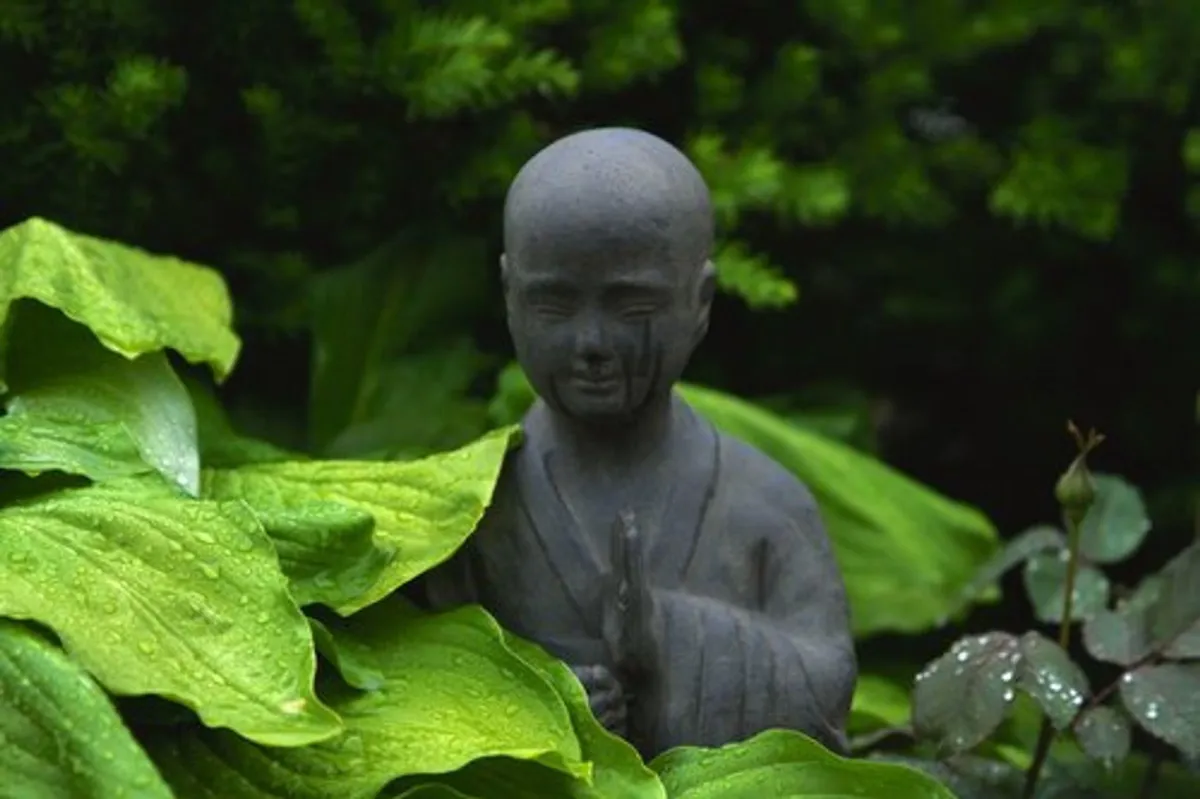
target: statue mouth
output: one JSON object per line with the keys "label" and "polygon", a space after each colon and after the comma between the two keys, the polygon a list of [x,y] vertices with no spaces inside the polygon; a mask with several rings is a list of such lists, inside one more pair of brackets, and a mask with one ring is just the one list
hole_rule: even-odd
{"label": "statue mouth", "polygon": [[619,387],[619,379],[613,375],[604,376],[574,375],[571,379],[571,385],[584,394],[608,394]]}

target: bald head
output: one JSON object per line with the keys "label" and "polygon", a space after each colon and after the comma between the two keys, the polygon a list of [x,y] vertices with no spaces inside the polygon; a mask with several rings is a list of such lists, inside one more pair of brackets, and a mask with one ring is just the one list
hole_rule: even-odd
{"label": "bald head", "polygon": [[526,249],[559,251],[576,258],[595,251],[618,257],[626,254],[656,252],[664,264],[701,268],[710,256],[713,243],[713,220],[708,190],[698,170],[683,153],[664,140],[643,131],[616,127],[587,130],[570,135],[544,148],[524,165],[509,188],[504,215],[504,243],[510,261],[520,262]]}

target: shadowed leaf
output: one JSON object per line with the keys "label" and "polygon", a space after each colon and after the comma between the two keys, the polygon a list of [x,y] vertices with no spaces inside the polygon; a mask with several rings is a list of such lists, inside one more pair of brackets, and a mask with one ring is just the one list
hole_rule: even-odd
{"label": "shadowed leaf", "polygon": [[1019,687],[1037,701],[1057,729],[1065,729],[1074,718],[1090,693],[1087,677],[1082,670],[1058,644],[1035,632],[1029,632],[1021,638],[1022,661],[1019,674]]}
{"label": "shadowed leaf", "polygon": [[1090,561],[1104,564],[1122,561],[1138,550],[1152,526],[1140,491],[1122,478],[1110,475],[1097,474],[1093,477],[1095,485],[1095,499],[1083,521],[1080,531],[1080,552]]}
{"label": "shadowed leaf", "polygon": [[[1027,559],[1023,575],[1025,587],[1038,619],[1046,623],[1058,623],[1062,618],[1066,593],[1066,583],[1068,567],[1065,550],[1060,553],[1043,553]],[[1093,567],[1082,565],[1077,569],[1073,591],[1071,621],[1080,621],[1093,617],[1107,606],[1110,588],[1109,582],[1103,573]]]}
{"label": "shadowed leaf", "polygon": [[1059,529],[1049,526],[1037,526],[1025,531],[1011,540],[979,570],[971,581],[962,591],[962,601],[970,602],[982,594],[1008,571],[1032,557],[1048,550],[1065,550],[1067,543],[1066,535]]}
{"label": "shadowed leaf", "polygon": [[1125,707],[1144,729],[1180,750],[1185,755],[1191,757],[1200,756],[1200,663],[1185,664],[1168,664],[1138,669],[1123,676],[1120,685],[1120,694]]}
{"label": "shadowed leaf", "polygon": [[951,752],[963,752],[973,748],[989,736],[1005,719],[1015,698],[1016,678],[1023,659],[1020,642],[1014,635],[1000,631],[962,639],[918,675],[913,695],[913,725],[918,735]]}
{"label": "shadowed leaf", "polygon": [[1082,749],[1091,757],[1110,767],[1128,756],[1131,747],[1132,733],[1128,716],[1114,707],[1102,705],[1086,711],[1080,718],[1074,729],[1075,736]]}

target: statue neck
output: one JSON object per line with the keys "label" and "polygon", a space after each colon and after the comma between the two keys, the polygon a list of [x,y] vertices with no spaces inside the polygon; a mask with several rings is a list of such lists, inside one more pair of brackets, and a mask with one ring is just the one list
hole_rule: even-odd
{"label": "statue neck", "polygon": [[545,410],[558,449],[567,457],[584,469],[592,466],[609,469],[636,466],[652,453],[661,449],[670,439],[675,424],[678,401],[672,391],[655,398],[640,408],[634,416],[610,423],[590,423],[577,419],[545,405]]}

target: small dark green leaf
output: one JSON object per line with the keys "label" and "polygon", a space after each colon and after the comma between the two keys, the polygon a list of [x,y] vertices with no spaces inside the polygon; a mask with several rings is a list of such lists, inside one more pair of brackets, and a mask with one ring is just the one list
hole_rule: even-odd
{"label": "small dark green leaf", "polygon": [[1124,675],[1121,680],[1120,693],[1125,707],[1144,729],[1180,750],[1184,755],[1192,757],[1200,756],[1200,663],[1185,664],[1167,664],[1139,669]]}
{"label": "small dark green leaf", "polygon": [[1089,561],[1097,563],[1113,563],[1121,561],[1133,554],[1141,545],[1152,526],[1142,496],[1138,489],[1120,477],[1096,473],[1094,477],[1095,487],[1095,498],[1082,524],[1080,531],[1080,551]]}
{"label": "small dark green leaf", "polygon": [[1127,715],[1114,707],[1102,705],[1086,711],[1080,718],[1074,730],[1077,741],[1083,750],[1092,758],[1101,762],[1110,767],[1125,759],[1130,751],[1132,734],[1130,722]]}
{"label": "small dark green leaf", "polygon": [[1120,609],[1116,611],[1103,611],[1088,621],[1083,628],[1084,646],[1091,655],[1099,660],[1123,666],[1130,666],[1140,660],[1150,649],[1145,613]]}
{"label": "small dark green leaf", "polygon": [[913,695],[913,725],[918,735],[951,752],[963,752],[971,749],[988,737],[1005,719],[1015,697],[1016,677],[1023,658],[1019,640],[1009,633],[993,632],[985,635],[961,639],[946,653],[918,675]]}
{"label": "small dark green leaf", "polygon": [[1062,530],[1049,526],[1037,526],[1025,531],[1011,540],[979,570],[971,581],[963,588],[962,597],[963,602],[972,601],[984,592],[1009,570],[1031,558],[1048,550],[1066,551],[1067,540]]}
{"label": "small dark green leaf", "polygon": [[[1068,566],[1065,550],[1060,553],[1045,553],[1034,556],[1027,560],[1024,571],[1024,581],[1027,592],[1038,619],[1046,623],[1057,623],[1061,621],[1064,607]],[[1104,574],[1093,567],[1080,565],[1076,573],[1073,594],[1071,621],[1088,620],[1107,607],[1110,585]]]}
{"label": "small dark green leaf", "polygon": [[1148,610],[1152,636],[1156,646],[1163,646],[1163,654],[1168,657],[1182,659],[1200,658],[1200,542],[1191,545],[1164,567],[1160,572],[1161,582],[1156,600]]}
{"label": "small dark green leaf", "polygon": [[1021,637],[1021,651],[1023,656],[1019,676],[1019,687],[1037,701],[1057,729],[1064,729],[1069,726],[1090,693],[1087,677],[1082,670],[1058,644],[1035,632],[1030,632]]}

